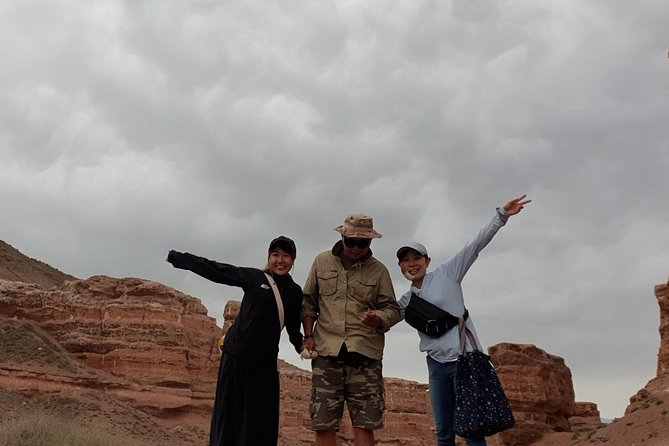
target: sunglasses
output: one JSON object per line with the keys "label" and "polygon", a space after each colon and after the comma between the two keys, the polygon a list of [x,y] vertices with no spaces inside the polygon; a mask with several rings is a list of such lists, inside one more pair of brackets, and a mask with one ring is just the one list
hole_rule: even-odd
{"label": "sunglasses", "polygon": [[344,237],[343,242],[347,247],[352,248],[358,247],[359,248],[368,248],[370,245],[372,240],[367,238],[350,238]]}

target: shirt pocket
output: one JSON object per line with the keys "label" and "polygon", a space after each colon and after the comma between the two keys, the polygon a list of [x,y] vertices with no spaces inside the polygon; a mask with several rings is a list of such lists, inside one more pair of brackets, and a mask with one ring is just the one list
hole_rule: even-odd
{"label": "shirt pocket", "polygon": [[353,298],[367,307],[374,308],[376,303],[376,297],[377,281],[363,278],[361,279],[354,279],[351,283],[350,293]]}
{"label": "shirt pocket", "polygon": [[337,291],[338,273],[333,271],[327,272],[321,272],[317,274],[317,278],[320,296],[326,296],[333,295]]}

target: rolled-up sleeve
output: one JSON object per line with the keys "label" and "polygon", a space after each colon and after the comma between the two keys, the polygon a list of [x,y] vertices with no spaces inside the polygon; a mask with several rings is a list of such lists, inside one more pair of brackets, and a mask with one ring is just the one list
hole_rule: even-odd
{"label": "rolled-up sleeve", "polygon": [[393,326],[403,319],[402,318],[399,304],[396,300],[394,290],[390,276],[386,268],[385,271],[382,275],[379,282],[379,287],[377,301],[377,308],[375,312],[380,318],[382,322],[381,326],[379,330],[385,333]]}
{"label": "rolled-up sleeve", "polygon": [[318,283],[316,274],[317,264],[315,259],[309,272],[305,283],[303,287],[303,299],[300,320],[304,321],[304,318],[310,316],[314,318],[318,317],[319,310],[318,301]]}

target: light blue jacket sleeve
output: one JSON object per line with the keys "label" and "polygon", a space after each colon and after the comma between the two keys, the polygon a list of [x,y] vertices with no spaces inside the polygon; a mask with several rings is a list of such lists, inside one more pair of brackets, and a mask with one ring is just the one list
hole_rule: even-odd
{"label": "light blue jacket sleeve", "polygon": [[449,278],[457,283],[461,283],[467,272],[477,258],[479,254],[489,243],[502,226],[504,226],[508,220],[509,216],[502,208],[497,208],[494,216],[484,227],[479,230],[478,234],[450,259],[440,265],[438,269],[446,270],[441,272],[446,274]]}

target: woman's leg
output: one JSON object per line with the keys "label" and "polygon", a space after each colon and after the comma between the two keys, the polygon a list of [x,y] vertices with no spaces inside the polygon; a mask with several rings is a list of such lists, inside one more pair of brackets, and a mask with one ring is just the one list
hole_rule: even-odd
{"label": "woman's leg", "polygon": [[235,411],[226,410],[234,404],[235,396],[234,390],[236,386],[234,369],[235,367],[235,357],[228,354],[223,354],[220,363],[213,411],[211,420],[209,446],[219,446],[235,441],[235,427],[238,424]]}
{"label": "woman's leg", "polygon": [[245,365],[243,369],[244,377],[244,387],[239,389],[239,397],[235,410],[240,411],[237,441],[230,445],[239,446],[276,446],[278,440],[279,418],[279,401],[280,397],[279,380],[276,357],[271,358],[243,358]]}
{"label": "woman's leg", "polygon": [[279,380],[275,357],[264,360],[255,360],[224,353],[220,366],[215,403],[212,417],[209,446],[276,446],[278,435],[279,403]]}
{"label": "woman's leg", "polygon": [[441,363],[427,356],[427,362],[429,377],[429,389],[436,432],[436,442],[437,446],[455,446],[455,435],[453,429],[453,419],[455,404],[455,372],[457,368],[457,362]]}
{"label": "woman's leg", "polygon": [[[455,402],[457,361],[440,363],[427,356],[427,361],[429,376],[429,388],[433,414],[435,422],[437,446],[455,446],[454,418]],[[486,446],[485,437],[474,439],[465,439],[466,446]]]}
{"label": "woman's leg", "polygon": [[[469,438],[465,439],[466,446],[487,446],[484,436],[479,438]],[[457,362],[454,362],[455,366],[453,373],[454,388],[453,407],[455,410],[455,394],[457,391]],[[453,420],[451,420],[451,425],[453,425]]]}

